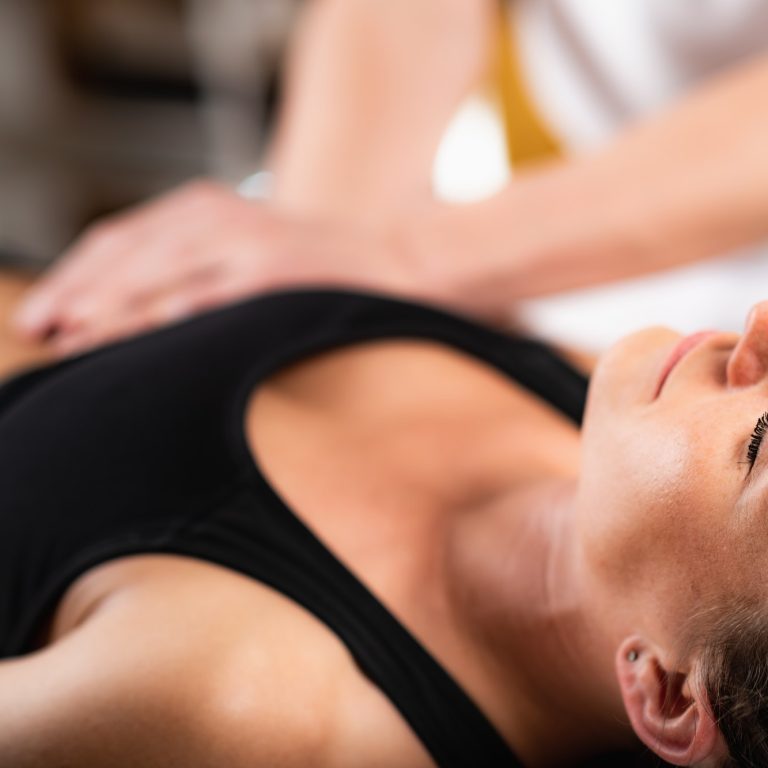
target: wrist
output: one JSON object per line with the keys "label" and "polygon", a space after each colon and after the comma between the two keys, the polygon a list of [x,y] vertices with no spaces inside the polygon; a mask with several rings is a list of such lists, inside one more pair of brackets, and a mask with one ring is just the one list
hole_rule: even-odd
{"label": "wrist", "polygon": [[509,287],[508,277],[518,269],[519,252],[509,233],[516,231],[513,224],[507,225],[513,215],[507,204],[498,216],[492,201],[462,205],[433,202],[408,217],[401,225],[399,232],[399,249],[420,296],[485,319],[494,319],[509,306],[510,301],[516,297]]}
{"label": "wrist", "polygon": [[430,200],[404,212],[393,224],[388,233],[388,240],[392,263],[396,264],[407,286],[407,292],[423,299],[457,307],[460,294],[456,265],[462,254],[462,246],[450,235],[455,226],[453,212],[450,206]]}

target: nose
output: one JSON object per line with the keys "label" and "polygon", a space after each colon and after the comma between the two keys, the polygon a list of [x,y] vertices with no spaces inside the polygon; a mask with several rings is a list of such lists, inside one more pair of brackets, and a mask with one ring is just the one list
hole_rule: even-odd
{"label": "nose", "polygon": [[731,354],[727,364],[726,373],[726,379],[729,386],[738,387],[746,387],[757,383],[768,375],[768,301],[764,301],[755,305],[751,310],[746,322],[745,331]]}

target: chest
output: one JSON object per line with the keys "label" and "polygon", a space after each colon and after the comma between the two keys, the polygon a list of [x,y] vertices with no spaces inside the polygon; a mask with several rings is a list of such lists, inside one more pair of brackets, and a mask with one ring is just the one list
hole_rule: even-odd
{"label": "chest", "polygon": [[[490,367],[438,344],[408,341],[387,341],[347,348],[306,361],[275,376],[253,394],[246,415],[246,433],[254,459],[285,502],[366,585],[409,618],[414,591],[422,612],[426,594],[440,595],[446,580],[445,546],[457,515],[487,497],[556,463],[576,463],[575,428],[558,413]],[[549,445],[560,436],[571,449],[550,455]]]}

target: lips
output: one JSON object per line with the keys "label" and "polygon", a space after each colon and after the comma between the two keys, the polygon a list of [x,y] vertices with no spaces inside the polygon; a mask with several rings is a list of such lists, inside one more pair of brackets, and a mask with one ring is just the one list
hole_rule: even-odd
{"label": "lips", "polygon": [[665,362],[659,378],[654,399],[658,397],[665,383],[671,372],[682,359],[687,354],[707,338],[715,334],[715,331],[701,331],[685,337],[678,342]]}

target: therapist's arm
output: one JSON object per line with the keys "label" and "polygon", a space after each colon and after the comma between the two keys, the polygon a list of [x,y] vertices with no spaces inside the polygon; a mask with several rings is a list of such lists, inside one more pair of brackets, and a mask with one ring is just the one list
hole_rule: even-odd
{"label": "therapist's arm", "polygon": [[312,0],[294,37],[285,80],[285,96],[269,164],[275,175],[274,201],[284,210],[303,215],[372,224],[387,220],[430,196],[433,156],[445,127],[463,97],[484,77],[490,64],[497,0]]}
{"label": "therapist's arm", "polygon": [[708,83],[670,109],[634,127],[603,150],[520,175],[505,190],[489,200],[464,207],[435,205],[430,212],[413,218],[403,239],[414,267],[439,299],[490,316],[513,300],[651,272],[703,259],[768,237],[768,57],[763,57]]}

